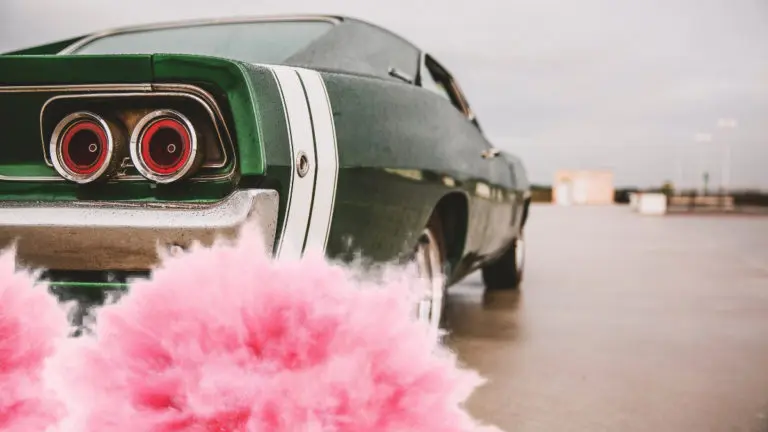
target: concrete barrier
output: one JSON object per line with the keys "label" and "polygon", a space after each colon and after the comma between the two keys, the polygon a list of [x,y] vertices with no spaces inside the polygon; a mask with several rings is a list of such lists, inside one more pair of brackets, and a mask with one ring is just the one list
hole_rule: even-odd
{"label": "concrete barrier", "polygon": [[664,215],[667,211],[667,197],[665,194],[657,193],[643,193],[639,195],[638,208],[639,214],[652,215]]}
{"label": "concrete barrier", "polygon": [[694,209],[695,208],[716,209],[728,211],[731,211],[735,209],[734,198],[733,196],[700,196],[702,195],[692,196],[679,195],[670,197],[669,206],[671,208],[677,208],[677,207]]}

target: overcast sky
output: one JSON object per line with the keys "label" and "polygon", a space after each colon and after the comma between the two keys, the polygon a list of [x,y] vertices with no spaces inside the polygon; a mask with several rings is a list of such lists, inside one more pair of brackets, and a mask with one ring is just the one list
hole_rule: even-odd
{"label": "overcast sky", "polygon": [[[129,0],[0,0],[0,52],[122,25],[191,18],[307,12],[346,14],[378,23],[402,35],[433,54],[456,76],[492,142],[523,157],[534,182],[551,183],[555,170],[567,168],[612,168],[618,185],[659,185],[665,180],[677,180],[676,157],[684,155],[683,178],[685,185],[700,184],[703,170],[711,171],[711,184],[719,186],[724,144],[732,145],[732,186],[768,188],[768,0],[413,0]],[[717,119],[725,117],[738,119],[737,129],[717,129]],[[711,143],[695,143],[694,133],[712,133]]]}

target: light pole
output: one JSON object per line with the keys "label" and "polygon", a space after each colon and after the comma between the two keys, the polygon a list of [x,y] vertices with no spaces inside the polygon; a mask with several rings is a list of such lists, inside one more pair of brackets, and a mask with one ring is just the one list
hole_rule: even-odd
{"label": "light pole", "polygon": [[683,168],[684,153],[685,147],[682,145],[677,145],[676,164],[675,171],[676,169],[674,195],[681,195],[683,188],[684,173]]}
{"label": "light pole", "polygon": [[[694,141],[701,143],[707,143],[712,141],[712,135],[708,133],[696,133],[694,136]],[[709,177],[707,172],[705,172],[701,175],[703,175],[704,186],[703,191],[705,195],[707,191],[708,176]],[[701,167],[703,164],[703,158],[701,154],[699,154],[699,166]]]}
{"label": "light pole", "polygon": [[[721,186],[726,194],[728,193],[730,188],[730,182],[731,148],[729,140],[724,140],[724,150],[721,180]],[[732,118],[722,118],[717,121],[717,127],[723,129],[735,129],[737,126],[737,120]]]}
{"label": "light pole", "polygon": [[[685,174],[684,166],[686,161],[686,155],[690,153],[688,151],[689,144],[683,143],[675,146],[676,150],[675,161],[675,177],[674,184],[675,182],[674,193],[676,195],[682,195],[684,190]],[[700,139],[699,134],[694,134],[694,141],[698,141]],[[696,171],[694,167],[692,171]]]}

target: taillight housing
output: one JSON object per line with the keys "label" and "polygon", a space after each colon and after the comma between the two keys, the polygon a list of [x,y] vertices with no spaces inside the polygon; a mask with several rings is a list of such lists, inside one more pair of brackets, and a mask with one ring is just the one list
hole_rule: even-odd
{"label": "taillight housing", "polygon": [[148,179],[160,183],[171,183],[192,175],[201,165],[203,155],[199,150],[197,134],[193,125],[185,116],[175,110],[156,110],[146,115],[137,123],[130,140],[130,152],[132,161],[139,173]]}
{"label": "taillight housing", "polygon": [[55,128],[50,141],[50,153],[53,166],[60,175],[71,181],[82,184],[89,183],[110,177],[115,171],[110,168],[114,167],[113,158],[116,145],[115,138],[109,125],[103,118],[91,112],[81,111],[68,115],[59,122]]}

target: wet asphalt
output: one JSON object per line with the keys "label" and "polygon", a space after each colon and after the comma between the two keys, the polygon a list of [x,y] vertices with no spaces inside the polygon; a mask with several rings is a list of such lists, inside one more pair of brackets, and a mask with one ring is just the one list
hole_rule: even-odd
{"label": "wet asphalt", "polygon": [[532,208],[526,233],[527,255],[525,279],[520,291],[484,294],[479,274],[474,274],[450,290],[447,314],[451,331],[449,342],[464,364],[479,371],[489,381],[471,397],[467,407],[474,416],[508,431],[731,431],[768,432],[768,216],[673,215],[661,217],[635,215],[625,206],[593,207],[561,207],[537,205]]}

